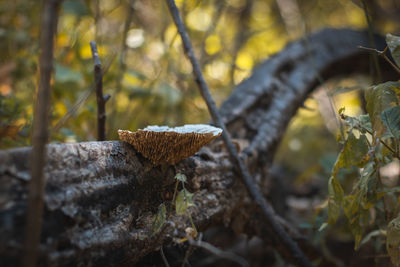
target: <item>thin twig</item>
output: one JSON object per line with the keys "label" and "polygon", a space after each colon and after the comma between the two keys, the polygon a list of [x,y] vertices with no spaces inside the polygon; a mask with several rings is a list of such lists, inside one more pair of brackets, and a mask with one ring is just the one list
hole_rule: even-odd
{"label": "thin twig", "polygon": [[190,245],[197,247],[202,248],[210,252],[216,256],[220,258],[226,259],[237,263],[241,266],[249,266],[248,262],[243,258],[231,252],[225,251],[222,250],[218,248],[207,242],[202,241],[201,239],[197,240],[192,239],[190,236],[187,236]]}
{"label": "thin twig", "polygon": [[180,16],[179,11],[175,4],[174,0],[166,0],[169,10],[181,37],[185,52],[192,65],[194,75],[200,92],[207,105],[208,109],[215,124],[223,130],[222,137],[229,153],[234,166],[236,166],[242,180],[252,198],[259,207],[267,222],[281,241],[284,246],[289,252],[300,266],[313,266],[305,256],[298,246],[296,242],[292,240],[288,234],[284,230],[280,224],[276,222],[274,212],[272,208],[266,201],[258,190],[240,157],[233,143],[211,95],[205,80],[202,74],[201,69],[195,57],[192,46],[184,25]]}
{"label": "thin twig", "polygon": [[[97,85],[93,84],[88,88],[83,93],[67,112],[67,113],[63,115],[56,124],[51,131],[54,133],[58,132],[72,116],[74,116],[77,112],[83,105],[95,89]],[[107,58],[109,58],[109,59],[105,65],[105,67],[103,70],[102,74],[103,76],[107,73],[113,62],[116,54],[115,53]],[[108,94],[104,97],[105,101],[109,100],[110,96],[109,94]]]}
{"label": "thin twig", "polygon": [[59,0],[44,0],[42,10],[40,45],[41,50],[39,62],[40,74],[39,86],[35,103],[34,122],[32,141],[33,146],[31,158],[31,179],[29,185],[28,210],[26,219],[25,232],[24,251],[21,264],[23,266],[36,266],[42,225],[43,205],[43,197],[45,189],[45,180],[43,176],[43,170],[46,160],[46,144],[48,140],[48,129],[50,93],[51,87],[50,82],[53,69],[53,60],[54,38],[57,28]]}
{"label": "thin twig", "polygon": [[400,73],[400,68],[393,63],[386,55],[387,50],[388,52],[388,48],[387,45],[383,51],[378,50],[378,49],[366,47],[360,46],[358,46],[358,48],[370,51],[375,52],[380,56],[381,56],[394,68],[396,72]]}
{"label": "thin twig", "polygon": [[106,138],[106,131],[105,127],[106,119],[105,105],[106,99],[103,95],[102,71],[102,68],[97,49],[96,43],[92,40],[90,43],[94,64],[94,81],[96,89],[97,111],[97,125],[98,141],[104,141]]}
{"label": "thin twig", "polygon": [[190,265],[190,264],[188,260],[193,251],[193,247],[189,242],[189,247],[186,252],[185,255],[185,256],[182,262],[181,267],[185,267],[185,265],[191,266]]}
{"label": "thin twig", "polygon": [[165,266],[167,267],[171,267],[170,266],[166,257],[163,251],[163,247],[161,245],[160,249],[160,253]]}

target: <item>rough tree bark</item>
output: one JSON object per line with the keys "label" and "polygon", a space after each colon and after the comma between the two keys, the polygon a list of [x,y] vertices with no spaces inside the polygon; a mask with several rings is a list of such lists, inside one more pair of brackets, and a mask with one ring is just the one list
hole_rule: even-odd
{"label": "rough tree bark", "polygon": [[[190,209],[194,221],[200,232],[215,224],[234,225],[236,231],[243,231],[247,224],[255,227],[257,223],[252,223],[250,211],[241,207],[248,204],[245,190],[236,177],[227,154],[218,142],[204,148],[197,154],[173,166],[154,167],[128,144],[116,141],[47,145],[48,160],[45,170],[46,183],[45,205],[40,260],[43,265],[62,266],[82,264],[95,266],[135,262],[148,253],[159,249],[160,245],[185,236],[185,229],[190,226],[189,218],[169,212],[167,222],[159,234],[151,235],[152,219],[160,203],[170,201],[174,190],[174,176],[176,172],[184,173],[188,178],[188,189],[192,192],[195,206]],[[316,88],[321,77],[325,80],[355,71],[368,73],[368,55],[365,51],[357,49],[357,45],[369,46],[367,33],[349,30],[327,29],[311,35],[307,39],[291,43],[280,53],[272,57],[256,68],[251,76],[235,88],[232,94],[221,106],[220,111],[232,136],[249,145],[242,150],[242,156],[256,181],[262,186],[268,177],[268,170],[277,146],[290,120],[310,92]],[[29,156],[31,147],[0,151],[0,255],[3,266],[11,266],[16,264],[21,253],[22,232],[26,210],[27,184],[29,178]],[[375,37],[379,50],[385,47],[383,38]],[[253,229],[259,235],[266,229]]]}

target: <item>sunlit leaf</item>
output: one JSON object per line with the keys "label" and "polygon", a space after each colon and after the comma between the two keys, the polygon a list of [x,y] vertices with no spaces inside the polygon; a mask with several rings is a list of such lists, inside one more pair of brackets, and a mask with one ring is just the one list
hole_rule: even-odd
{"label": "sunlit leaf", "polygon": [[391,52],[393,58],[398,66],[400,66],[400,37],[398,36],[393,35],[389,33],[386,36],[386,41],[389,48]]}
{"label": "sunlit leaf", "polygon": [[394,106],[384,110],[380,115],[380,117],[387,129],[391,136],[396,138],[399,139],[400,137],[400,106]]}
{"label": "sunlit leaf", "polygon": [[176,214],[178,215],[182,215],[186,213],[187,208],[194,205],[192,198],[192,195],[194,195],[185,189],[182,189],[178,194],[175,202],[175,206]]}
{"label": "sunlit leaf", "polygon": [[166,208],[164,204],[163,203],[158,207],[158,211],[157,213],[154,217],[153,219],[152,230],[152,235],[153,235],[159,232],[164,224],[166,220]]}

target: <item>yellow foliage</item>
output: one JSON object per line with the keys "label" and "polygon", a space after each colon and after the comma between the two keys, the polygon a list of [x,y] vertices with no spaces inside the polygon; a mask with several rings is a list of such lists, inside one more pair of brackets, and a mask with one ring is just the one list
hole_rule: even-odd
{"label": "yellow foliage", "polygon": [[[79,52],[81,53],[81,57],[85,59],[93,58],[92,57],[92,51],[88,42],[87,44],[83,45]],[[100,61],[103,57],[104,54],[105,56],[108,52],[108,48],[102,45],[97,44],[97,50],[99,53]]]}
{"label": "yellow foliage", "polygon": [[246,70],[251,70],[253,66],[254,62],[252,57],[249,52],[245,51],[240,51],[238,54],[235,64],[241,69]]}
{"label": "yellow foliage", "polygon": [[129,99],[125,93],[119,93],[115,96],[116,100],[117,110],[118,112],[122,112],[126,110],[129,104]]}
{"label": "yellow foliage", "polygon": [[211,15],[210,17],[211,10],[208,10],[204,8],[196,8],[188,14],[187,19],[187,26],[192,29],[196,30],[203,31],[207,30],[211,22]]}
{"label": "yellow foliage", "polygon": [[136,86],[140,84],[141,84],[140,78],[139,80],[136,76],[135,76],[129,73],[124,73],[123,78],[123,83],[129,86]]}
{"label": "yellow foliage", "polygon": [[87,45],[82,46],[81,50],[80,48],[80,53],[82,58],[87,59],[92,58],[91,48],[89,44],[85,44]]}
{"label": "yellow foliage", "polygon": [[350,92],[340,94],[335,97],[335,106],[338,108],[342,107],[346,107],[346,115],[351,116],[357,116],[361,114],[362,113],[361,108],[360,109],[361,104],[359,100],[358,94],[355,90]]}
{"label": "yellow foliage", "polygon": [[164,38],[166,43],[168,43],[168,44],[172,42],[175,37],[175,41],[180,38],[176,38],[177,36],[177,31],[175,25],[172,24],[168,26],[164,33]]}
{"label": "yellow foliage", "polygon": [[205,70],[207,75],[215,79],[221,80],[225,80],[227,77],[227,76],[229,69],[228,65],[220,61],[216,61],[212,63],[207,65]]}
{"label": "yellow foliage", "polygon": [[206,52],[210,55],[212,55],[220,51],[221,49],[221,43],[220,38],[218,35],[214,34],[215,35],[211,35],[206,39],[205,44],[205,48]]}
{"label": "yellow foliage", "polygon": [[57,35],[57,46],[59,47],[63,47],[68,46],[69,42],[69,39],[67,34],[65,33],[61,33]]}
{"label": "yellow foliage", "polygon": [[57,115],[57,116],[61,116],[65,114],[66,112],[67,114],[67,109],[65,105],[60,101],[58,101],[54,106],[54,110]]}

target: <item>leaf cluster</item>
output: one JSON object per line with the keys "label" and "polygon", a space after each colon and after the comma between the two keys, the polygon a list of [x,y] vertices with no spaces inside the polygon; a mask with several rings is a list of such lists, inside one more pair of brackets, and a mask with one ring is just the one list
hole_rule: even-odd
{"label": "leaf cluster", "polygon": [[[367,114],[354,117],[345,115],[345,107],[339,110],[340,116],[347,126],[346,133],[339,139],[343,146],[333,167],[328,184],[328,221],[320,228],[335,224],[340,217],[343,210],[355,240],[355,250],[366,241],[361,239],[368,228],[387,228],[387,248],[393,263],[397,265],[400,263],[400,252],[398,248],[400,241],[400,224],[395,223],[400,219],[398,215],[400,206],[398,199],[399,186],[397,186],[400,173],[399,169],[400,149],[400,81],[389,81],[368,88],[365,93],[366,107]],[[340,174],[342,171],[351,168],[357,168],[355,183],[349,192],[345,192]],[[400,67],[400,38],[389,34],[386,39],[396,64]],[[394,174],[387,173],[388,168],[394,169]],[[384,229],[380,229],[379,232],[374,231],[370,233],[385,233]],[[367,235],[368,240],[372,237]]]}
{"label": "leaf cluster", "polygon": [[[175,211],[176,215],[184,216],[185,215],[189,217],[191,224],[191,228],[193,233],[191,234],[193,238],[197,235],[197,231],[188,208],[194,205],[193,198],[193,194],[188,191],[185,187],[185,182],[186,184],[187,179],[185,175],[178,172],[175,177],[176,181],[175,189],[172,201],[175,207]],[[164,203],[159,206],[157,214],[153,217],[152,232],[152,236],[160,232],[166,222],[167,218],[167,209]],[[178,192],[178,187],[180,183],[183,189]],[[188,239],[184,238],[180,241],[183,242]]]}

